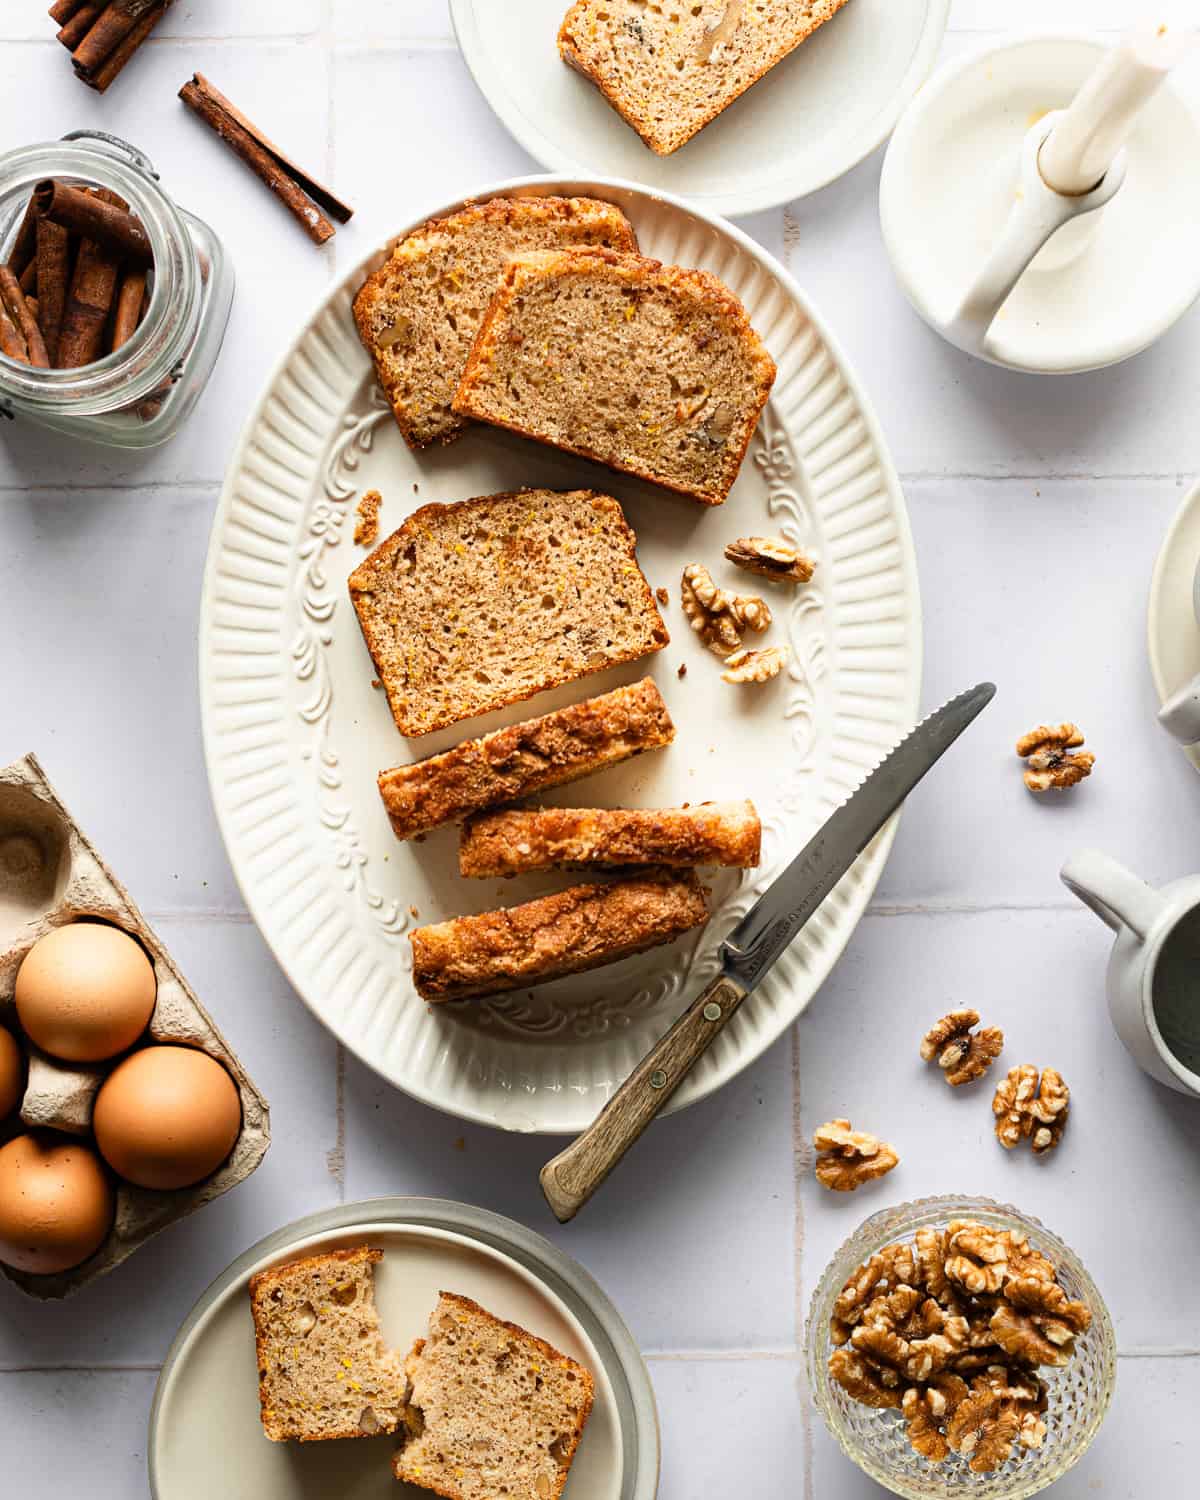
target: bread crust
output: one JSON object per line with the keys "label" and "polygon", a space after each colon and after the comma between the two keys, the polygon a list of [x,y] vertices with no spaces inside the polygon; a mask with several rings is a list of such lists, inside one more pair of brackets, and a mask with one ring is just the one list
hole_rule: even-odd
{"label": "bread crust", "polygon": [[[373,661],[398,729],[407,737],[418,737],[531,697],[565,683],[656,652],[669,644],[670,636],[636,555],[637,539],[617,499],[592,490],[556,492],[530,489],[471,498],[449,504],[430,503],[416,510],[349,575],[348,588],[364,640]],[[581,507],[590,506],[601,517],[611,550],[624,554],[638,606],[628,617],[641,623],[640,638],[621,648],[611,644],[600,660],[567,671],[547,664],[530,685],[494,683],[486,694],[460,674],[456,704],[435,712],[405,681],[398,681],[388,668],[387,653],[394,644],[375,598],[377,586],[396,574],[392,564],[398,553],[427,533],[434,522],[444,532],[460,531],[472,516],[491,514],[511,501],[548,494]]]}
{"label": "bread crust", "polygon": [[[544,1340],[521,1326],[497,1317],[466,1296],[441,1290],[438,1306],[447,1301],[471,1318],[478,1318],[513,1336],[532,1348],[547,1365],[555,1365],[573,1372],[581,1388],[583,1399],[568,1448],[559,1459],[558,1483],[548,1500],[557,1500],[565,1487],[573,1461],[594,1405],[595,1382],[591,1372]],[[403,1447],[393,1456],[393,1473],[396,1478],[422,1487],[449,1500],[462,1500],[461,1490],[426,1475],[416,1475],[405,1472]],[[406,1360],[406,1369],[411,1383],[416,1373],[416,1367],[427,1341],[422,1338],[416,1340]]]}
{"label": "bread crust", "polygon": [[722,866],[740,868],[757,867],[761,856],[761,824],[752,802],[744,801],[662,809],[515,808],[486,812],[469,819],[462,830],[459,855],[460,873],[469,878],[503,877],[556,867],[653,865],[671,867]]}
{"label": "bread crust", "polygon": [[379,790],[395,835],[403,840],[493,806],[579,779],[636,755],[671,744],[675,730],[660,692],[652,680],[646,677],[636,683],[462,743],[447,752],[379,773]]}
{"label": "bread crust", "polygon": [[[373,328],[376,311],[394,296],[394,286],[404,275],[405,254],[413,254],[423,241],[466,235],[479,227],[514,227],[523,219],[557,219],[564,224],[591,216],[611,219],[611,238],[630,250],[637,250],[636,234],[619,208],[598,198],[545,195],[513,198],[499,197],[479,203],[469,202],[453,214],[431,218],[392,244],[386,262],[367,278],[353,300],[352,313],[359,337],[372,359],[378,379],[406,442],[414,451],[455,441],[470,424],[463,418],[436,437],[421,438],[401,396],[401,377],[387,364]],[[491,288],[481,288],[481,300],[490,296]]]}
{"label": "bread crust", "polygon": [[[701,269],[670,265],[644,256],[590,247],[532,253],[511,260],[480,325],[452,406],[456,412],[591,460],[711,506],[724,502],[737,476],[776,377],[776,365],[751,324],[742,303],[718,277]],[[743,343],[752,366],[755,390],[753,409],[740,414],[740,432],[732,429],[719,483],[704,488],[679,482],[587,446],[558,441],[488,411],[479,397],[509,314],[532,281],[557,276],[594,274],[598,266],[604,266],[613,276],[638,289],[657,286],[666,291],[689,293],[710,303],[731,323],[734,336]]]}
{"label": "bread crust", "polygon": [[383,1257],[382,1248],[364,1246],[336,1250],[292,1260],[257,1273],[251,1277],[248,1286],[255,1336],[256,1361],[259,1372],[259,1394],[261,1418],[265,1435],[273,1442],[308,1442],[370,1437],[358,1424],[343,1429],[338,1428],[319,1434],[291,1434],[269,1414],[269,1395],[266,1373],[270,1348],[270,1338],[267,1331],[267,1301],[273,1288],[308,1269],[322,1268],[339,1263],[354,1267],[377,1264]]}
{"label": "bread crust", "polygon": [[596,968],[669,941],[709,920],[704,889],[692,873],[653,872],[605,884],[581,885],[513,907],[458,918],[412,931],[413,984],[425,1000],[436,1002],[479,997],[523,987],[531,987],[562,976]]}
{"label": "bread crust", "polygon": [[587,55],[577,33],[590,11],[594,9],[594,0],[574,0],[561,25],[557,39],[560,56],[567,65],[594,84],[609,104],[655,154],[665,156],[672,154],[708,125],[840,10],[847,0],[814,0],[812,21],[809,26],[783,40],[739,89],[726,95],[714,92],[712,107],[698,120],[683,130],[661,133],[651,116],[638,108],[636,101],[621,92],[618,78],[609,75]]}

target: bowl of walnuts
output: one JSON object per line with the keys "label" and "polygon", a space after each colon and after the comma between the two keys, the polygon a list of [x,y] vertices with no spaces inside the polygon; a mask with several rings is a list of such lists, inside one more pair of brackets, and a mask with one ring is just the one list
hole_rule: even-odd
{"label": "bowl of walnuts", "polygon": [[1116,1378],[1116,1345],[1111,1319],[1096,1286],[1073,1251],[1035,1219],[988,1198],[945,1196],[906,1203],[874,1214],[844,1243],[823,1274],[811,1303],[806,1342],[810,1386],[826,1425],[845,1453],[876,1481],[902,1497],[933,1497],[968,1494],[975,1500],[1018,1500],[1035,1494],[1059,1479],[1088,1449],[1108,1410]]}

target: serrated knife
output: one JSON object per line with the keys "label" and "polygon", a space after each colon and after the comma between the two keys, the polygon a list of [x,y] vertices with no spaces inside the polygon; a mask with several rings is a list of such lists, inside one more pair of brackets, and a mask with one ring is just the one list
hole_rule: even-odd
{"label": "serrated knife", "polygon": [[829,893],[908,795],[995,695],[995,685],[985,682],[949,701],[908,733],[869,774],[762,895],[720,946],[720,972],[641,1062],[592,1123],[568,1148],[548,1162],[540,1174],[541,1187],[555,1216],[564,1224],[573,1218],[624,1157]]}

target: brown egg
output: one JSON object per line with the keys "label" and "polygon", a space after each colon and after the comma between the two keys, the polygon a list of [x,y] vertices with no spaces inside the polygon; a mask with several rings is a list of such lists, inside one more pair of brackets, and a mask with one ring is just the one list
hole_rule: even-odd
{"label": "brown egg", "polygon": [[240,1094],[226,1070],[207,1054],[187,1047],[151,1046],[134,1053],[116,1068],[101,1087],[94,1108],[93,1127],[101,1154],[120,1176],[137,1185],[155,1189],[173,1189],[195,1184],[211,1174],[230,1152],[242,1127]]}
{"label": "brown egg", "polygon": [[86,1144],[57,1137],[23,1135],[0,1149],[0,1261],[28,1273],[47,1274],[71,1269],[89,1258],[107,1237],[114,1215],[114,1195],[111,1183],[94,1151]]}
{"label": "brown egg", "polygon": [[22,1054],[18,1044],[10,1032],[0,1026],[0,1122],[17,1109],[22,1097],[24,1084],[24,1070]]}
{"label": "brown egg", "polygon": [[76,922],[54,930],[36,942],[22,962],[16,978],[15,997],[20,1022],[33,1042],[50,1055],[71,1062],[93,1062],[108,1059],[132,1046],[148,1025],[157,995],[154,969],[140,945],[121,929],[104,923]]}

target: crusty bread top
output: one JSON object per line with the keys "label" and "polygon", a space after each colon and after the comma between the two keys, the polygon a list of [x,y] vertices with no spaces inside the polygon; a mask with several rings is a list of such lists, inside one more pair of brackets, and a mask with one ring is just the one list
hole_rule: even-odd
{"label": "crusty bread top", "polygon": [[571,249],[524,254],[511,260],[480,328],[455,399],[455,410],[596,460],[710,504],[722,503],[735,479],[775,377],[775,366],[736,296],[713,274],[607,250]]}
{"label": "crusty bread top", "polygon": [[460,846],[460,873],[466,877],[500,877],[555,867],[589,865],[614,867],[644,865],[687,867],[707,865],[747,868],[758,864],[761,851],[761,824],[752,802],[748,800],[660,809],[510,808],[486,812],[470,819],[463,828]]}
{"label": "crusty bread top", "polygon": [[666,746],[674,739],[674,726],[655,682],[647,678],[591,699],[468,740],[445,752],[380,773],[377,784],[396,837],[407,839],[480,810],[578,779],[645,751]]}
{"label": "crusty bread top", "polygon": [[419,736],[531,696],[546,689],[662,649],[670,640],[636,556],[636,539],[616,499],[590,491],[529,490],[419,508],[350,575],[348,589],[399,730],[407,736]]}
{"label": "crusty bread top", "polygon": [[397,244],[387,262],[367,279],[354,300],[354,319],[404,437],[414,448],[454,439],[467,423],[449,408],[480,320],[506,261],[521,250],[574,243],[604,245],[623,250],[637,249],[633,230],[619,208],[596,199],[543,196],[493,199],[421,225]]}
{"label": "crusty bread top", "polygon": [[643,0],[576,0],[565,16],[557,39],[563,60],[596,84],[609,102],[655,152],[664,156],[679,148],[839,10],[846,0],[711,0],[692,0],[676,9],[646,5]]}
{"label": "crusty bread top", "polygon": [[594,1379],[587,1369],[518,1325],[498,1319],[467,1298],[443,1291],[430,1321],[428,1337],[417,1342],[405,1365],[412,1385],[412,1420],[408,1439],[392,1461],[395,1477],[455,1500],[557,1500],[565,1484],[594,1401]]}
{"label": "crusty bread top", "polygon": [[678,937],[708,920],[704,889],[691,873],[650,872],[605,884],[580,885],[512,907],[457,918],[411,931],[414,987],[426,1000],[435,1001],[468,998],[539,984],[561,976],[598,967]]}
{"label": "crusty bread top", "polygon": [[265,1270],[250,1278],[249,1292],[255,1329],[262,1424],[267,1437],[274,1441],[312,1441],[363,1437],[395,1431],[402,1420],[408,1383],[399,1356],[384,1346],[374,1302],[373,1271],[383,1251],[365,1246],[317,1254]]}

